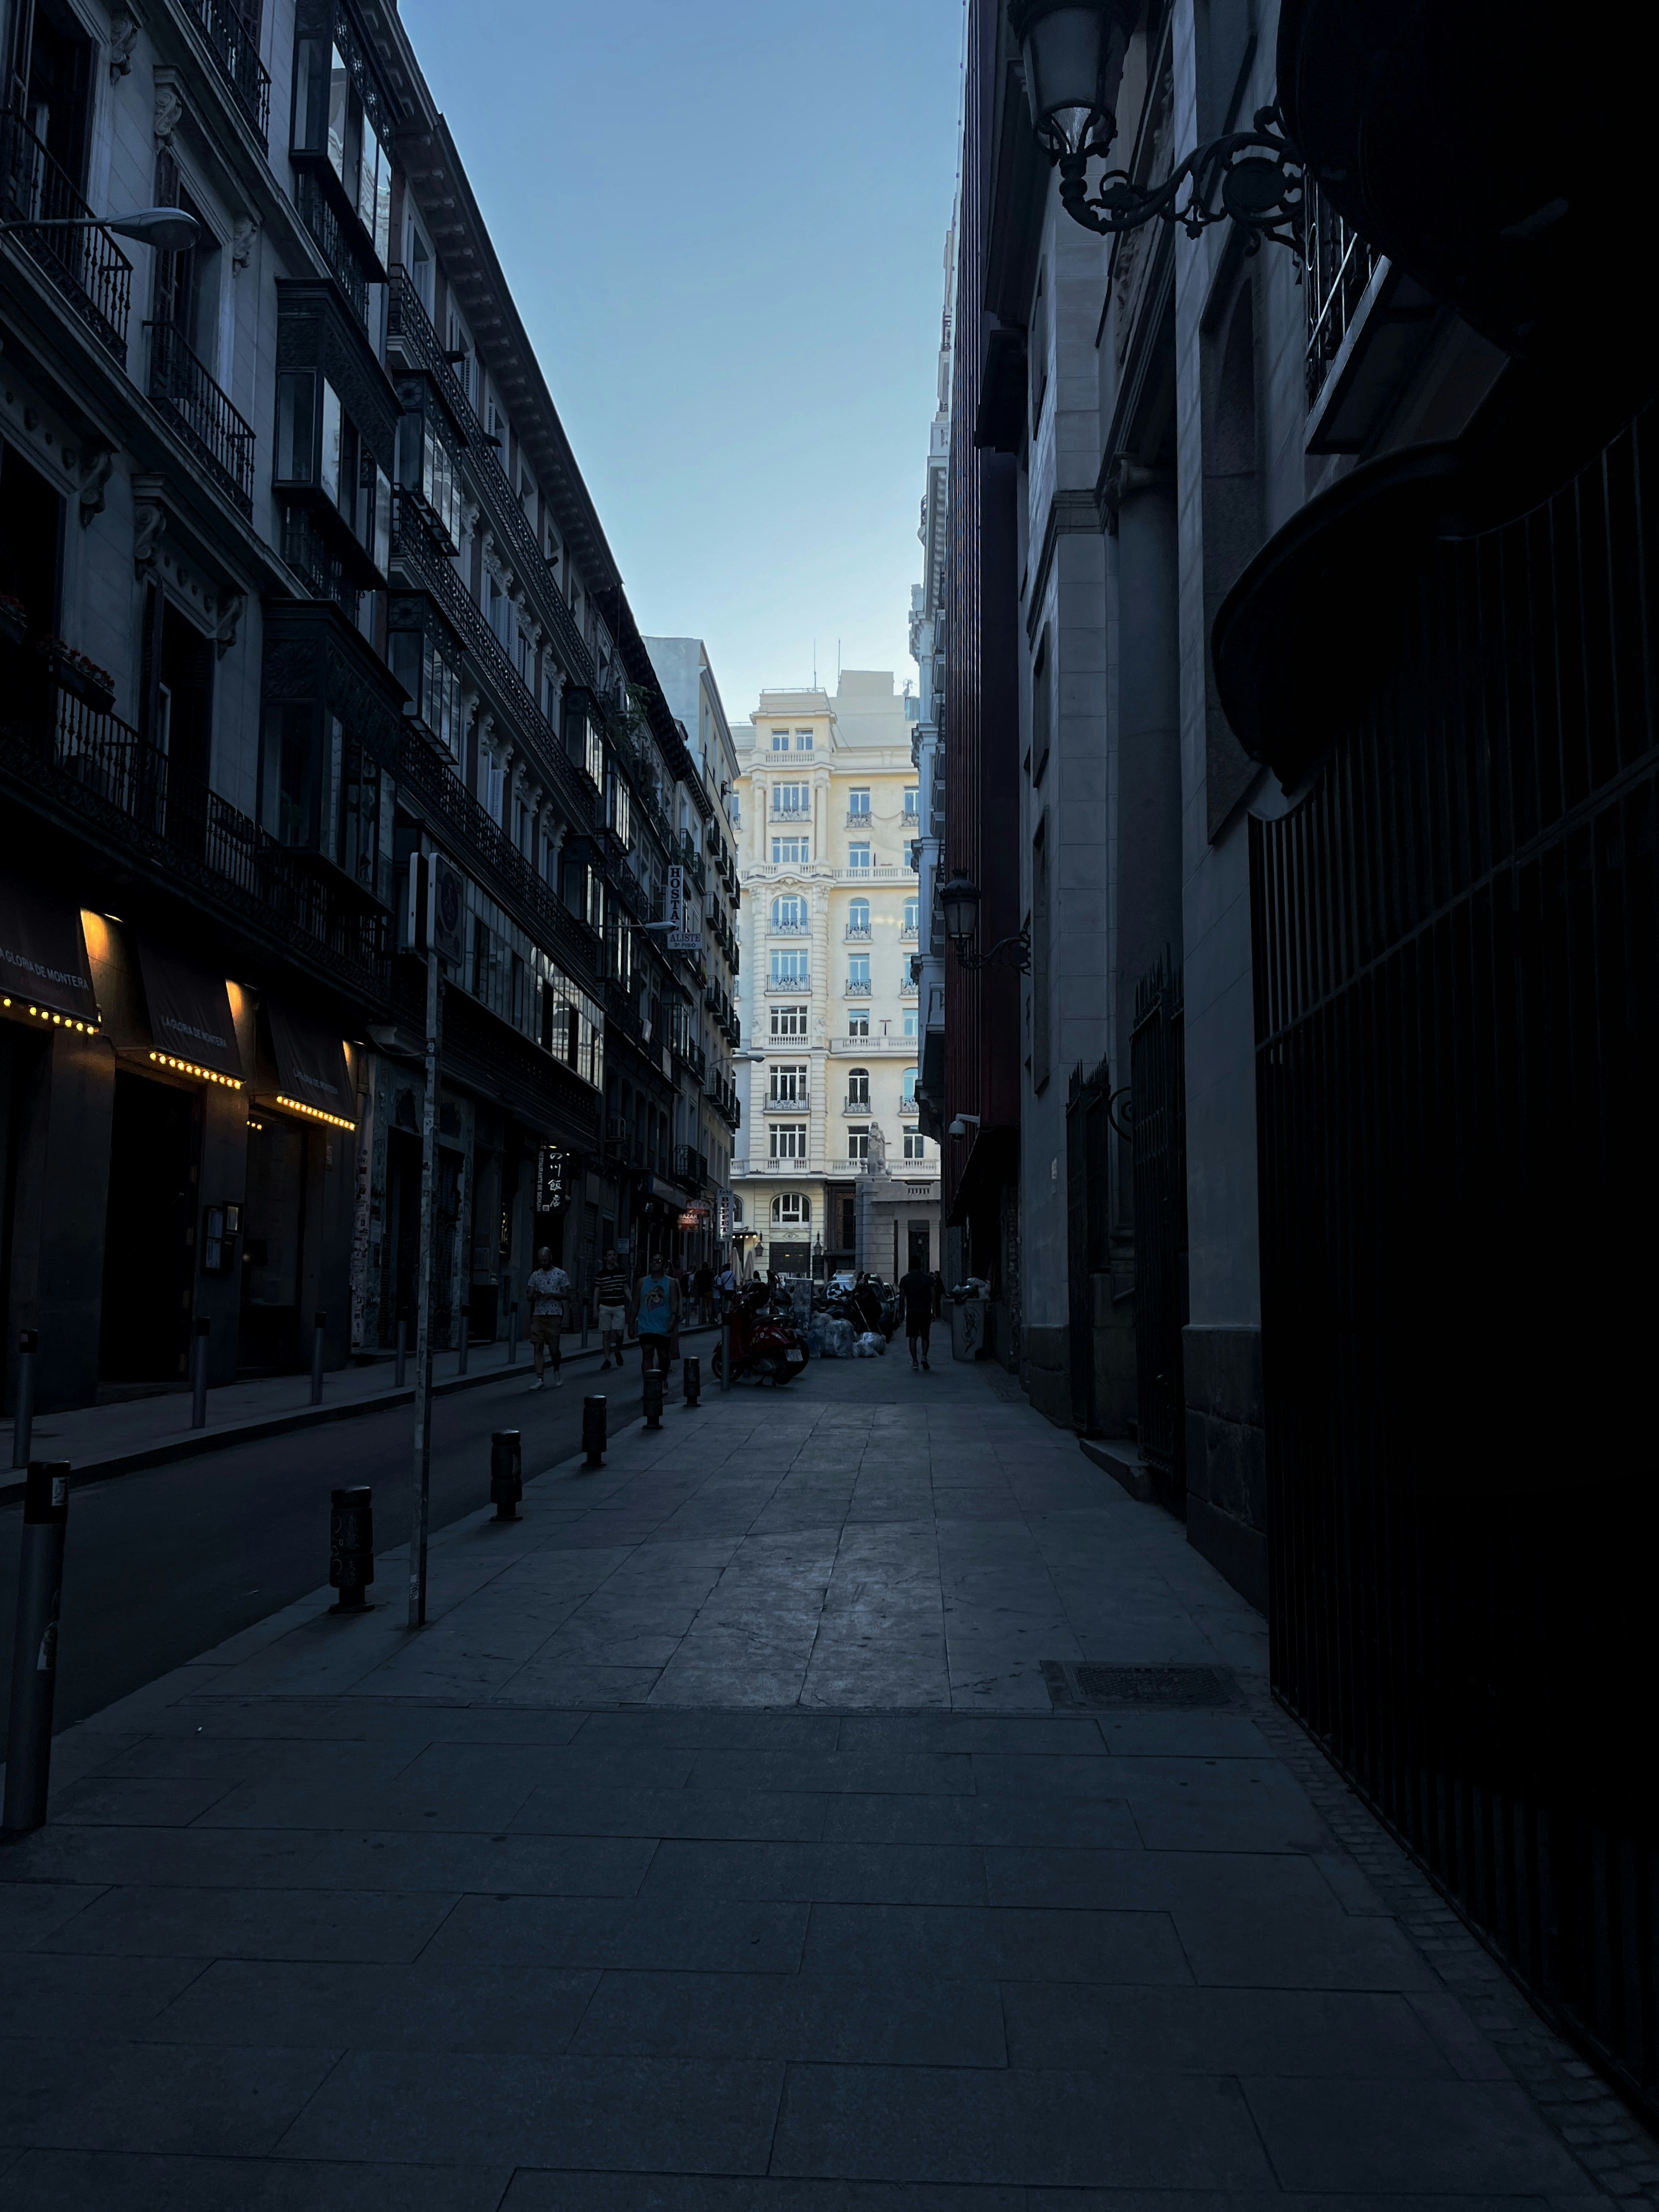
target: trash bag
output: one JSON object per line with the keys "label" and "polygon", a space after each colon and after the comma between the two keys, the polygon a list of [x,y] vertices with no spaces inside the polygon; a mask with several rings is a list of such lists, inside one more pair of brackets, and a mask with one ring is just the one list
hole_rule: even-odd
{"label": "trash bag", "polygon": [[823,1314],[815,1312],[806,1331],[806,1346],[810,1358],[819,1358],[832,1355],[828,1353],[827,1349],[830,1324]]}
{"label": "trash bag", "polygon": [[839,1359],[850,1358],[855,1356],[854,1334],[851,1323],[843,1318],[831,1317],[828,1321],[825,1331],[825,1349],[823,1356]]}
{"label": "trash bag", "polygon": [[878,1333],[866,1331],[859,1336],[856,1341],[855,1356],[860,1358],[873,1358],[885,1355],[886,1340]]}

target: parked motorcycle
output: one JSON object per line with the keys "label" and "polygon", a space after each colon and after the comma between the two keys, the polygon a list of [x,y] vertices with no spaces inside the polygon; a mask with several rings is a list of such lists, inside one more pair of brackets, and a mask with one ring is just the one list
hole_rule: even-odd
{"label": "parked motorcycle", "polygon": [[[802,1371],[808,1358],[805,1340],[788,1317],[768,1305],[766,1292],[759,1287],[740,1293],[731,1307],[728,1326],[732,1380],[750,1375],[781,1387]],[[717,1346],[712,1358],[712,1370],[717,1381],[723,1377],[722,1349]]]}

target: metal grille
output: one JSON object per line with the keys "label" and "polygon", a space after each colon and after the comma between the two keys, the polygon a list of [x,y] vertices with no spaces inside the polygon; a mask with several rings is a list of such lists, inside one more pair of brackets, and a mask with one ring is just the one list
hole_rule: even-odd
{"label": "metal grille", "polygon": [[1382,256],[1326,203],[1310,176],[1304,182],[1304,287],[1307,313],[1306,395],[1310,407],[1316,400]]}
{"label": "metal grille", "polygon": [[1659,763],[1654,744],[1652,513],[1643,463],[1656,431],[1645,417],[1544,507],[1485,536],[1429,548],[1395,617],[1380,612],[1351,698],[1332,701],[1334,749],[1317,786],[1292,815],[1251,828],[1273,1686],[1528,1987],[1656,2112],[1654,1481],[1650,1395],[1655,1332],[1652,1253],[1659,1217],[1653,1118],[1659,1032]]}
{"label": "metal grille", "polygon": [[215,61],[263,141],[268,138],[270,80],[258,54],[258,8],[245,9],[235,4],[234,0],[193,0]]}
{"label": "metal grille", "polygon": [[255,434],[172,322],[161,320],[146,325],[150,338],[149,395],[201,458],[207,461],[244,514],[252,514]]}
{"label": "metal grille", "polygon": [[29,126],[15,112],[0,117],[0,218],[14,222],[52,224],[52,228],[18,230],[14,236],[57,286],[102,343],[118,360],[125,362],[132,265],[107,234],[94,227],[91,210],[70,177]]}
{"label": "metal grille", "polygon": [[1179,1513],[1185,1508],[1185,1418],[1182,1333],[1188,1318],[1184,1037],[1182,975],[1165,956],[1138,984],[1131,1049],[1133,1141],[1135,1307],[1139,1412],[1138,1440],[1162,1500]]}

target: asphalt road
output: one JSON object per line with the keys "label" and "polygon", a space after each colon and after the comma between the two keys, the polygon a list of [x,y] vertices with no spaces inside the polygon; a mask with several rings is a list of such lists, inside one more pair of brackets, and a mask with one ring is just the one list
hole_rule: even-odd
{"label": "asphalt road", "polygon": [[[326,1581],[330,1489],[349,1482],[372,1485],[377,1550],[404,1541],[409,1530],[412,1463],[412,1408],[399,1407],[378,1414],[352,1418],[74,1489],[70,1500],[54,1726],[59,1729],[103,1708]],[[568,1370],[563,1389],[530,1390],[528,1370],[434,1401],[430,1524],[435,1529],[488,1503],[490,1432],[519,1428],[526,1478],[580,1449],[581,1401],[586,1392],[605,1392],[611,1434],[642,1417],[638,1353],[630,1350],[624,1368],[600,1376],[593,1362]],[[9,1690],[21,1511],[20,1503],[0,1510],[0,1724],[3,1727]],[[376,1586],[377,1599],[403,1607],[406,1585]],[[705,1386],[712,1388],[706,1344],[687,1346],[702,1353]]]}

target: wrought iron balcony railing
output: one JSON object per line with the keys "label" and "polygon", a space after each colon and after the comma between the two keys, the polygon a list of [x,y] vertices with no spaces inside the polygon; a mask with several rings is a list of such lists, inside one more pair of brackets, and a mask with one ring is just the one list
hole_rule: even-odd
{"label": "wrought iron balcony railing", "polygon": [[282,543],[283,558],[301,578],[313,596],[335,602],[354,624],[357,622],[361,595],[337,551],[331,545],[307,507],[289,503],[283,513]]}
{"label": "wrought iron balcony railing", "polygon": [[252,513],[255,439],[254,432],[170,320],[146,324],[150,343],[149,395],[211,470],[245,514]]}
{"label": "wrought iron balcony railing", "polygon": [[848,925],[844,933],[846,939],[854,942],[869,942],[872,940],[872,929],[867,926]]}
{"label": "wrought iron balcony railing", "polygon": [[1310,408],[1316,401],[1382,256],[1324,201],[1310,175],[1304,181],[1304,270],[1303,281],[1307,317],[1306,362],[1306,398]]}
{"label": "wrought iron balcony railing", "polygon": [[27,702],[8,686],[0,728],[0,750],[13,769],[73,809],[101,838],[161,869],[180,888],[231,910],[241,927],[282,943],[373,1004],[386,999],[384,919],[226,801],[204,781],[186,773],[114,714],[100,712],[50,680],[40,686],[19,686]]}
{"label": "wrought iron balcony railing", "polygon": [[344,293],[359,321],[367,322],[369,273],[359,258],[313,170],[295,168],[293,198],[301,217],[334,277]]}
{"label": "wrought iron balcony railing", "polygon": [[20,223],[52,223],[54,228],[18,230],[10,234],[33,259],[110,353],[125,363],[133,266],[107,234],[95,227],[92,211],[70,177],[20,115],[9,112],[0,118],[0,220]]}
{"label": "wrought iron balcony railing", "polygon": [[194,10],[202,25],[211,53],[225,79],[263,141],[268,143],[270,80],[258,55],[257,33],[240,9],[223,0],[193,0]]}

